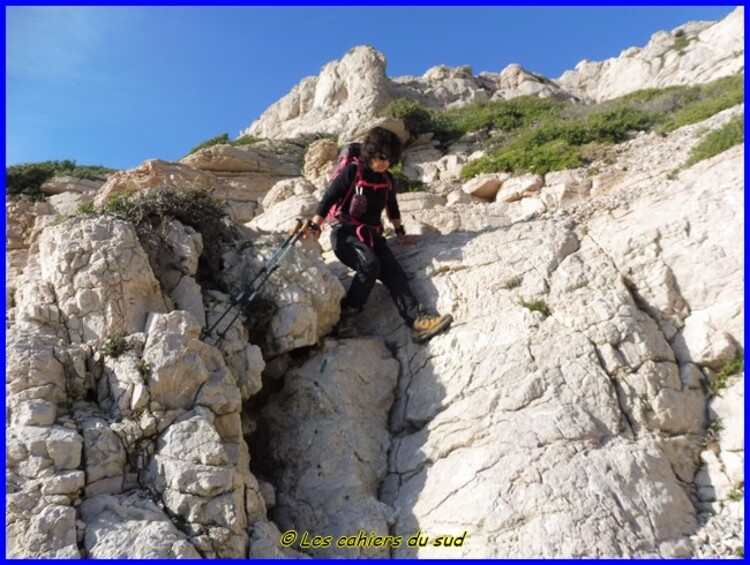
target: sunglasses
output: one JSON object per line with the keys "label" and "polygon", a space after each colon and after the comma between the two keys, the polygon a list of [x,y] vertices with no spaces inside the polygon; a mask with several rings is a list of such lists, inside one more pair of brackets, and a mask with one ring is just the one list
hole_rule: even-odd
{"label": "sunglasses", "polygon": [[376,158],[383,161],[389,161],[390,163],[390,156],[383,153],[382,153],[374,155]]}

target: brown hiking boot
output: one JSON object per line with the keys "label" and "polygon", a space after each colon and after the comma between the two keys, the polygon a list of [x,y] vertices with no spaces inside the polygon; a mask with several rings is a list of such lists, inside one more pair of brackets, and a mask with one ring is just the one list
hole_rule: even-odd
{"label": "brown hiking boot", "polygon": [[355,308],[345,307],[341,310],[340,318],[336,328],[336,336],[340,339],[346,339],[358,337],[358,332],[355,323],[359,310]]}
{"label": "brown hiking boot", "polygon": [[453,320],[452,315],[432,315],[425,313],[421,305],[420,310],[418,315],[412,326],[411,336],[414,343],[424,343],[439,333],[443,332],[449,328]]}

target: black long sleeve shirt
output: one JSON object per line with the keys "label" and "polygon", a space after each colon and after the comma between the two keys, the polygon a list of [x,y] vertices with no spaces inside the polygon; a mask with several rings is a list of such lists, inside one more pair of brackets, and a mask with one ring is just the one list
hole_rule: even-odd
{"label": "black long sleeve shirt", "polygon": [[[363,223],[374,226],[382,225],[381,218],[384,208],[390,220],[400,219],[400,213],[394,189],[387,188],[377,189],[363,185],[363,193],[367,199],[367,210],[358,220]],[[333,181],[326,191],[319,204],[315,213],[320,216],[325,217],[332,206],[346,198],[344,205],[344,214],[348,214],[347,210],[351,198],[349,194],[357,178],[357,163],[349,163]],[[364,181],[378,184],[390,181],[392,188],[394,181],[391,173],[387,171],[383,174],[374,172],[364,165],[359,165],[362,167],[361,174]]]}

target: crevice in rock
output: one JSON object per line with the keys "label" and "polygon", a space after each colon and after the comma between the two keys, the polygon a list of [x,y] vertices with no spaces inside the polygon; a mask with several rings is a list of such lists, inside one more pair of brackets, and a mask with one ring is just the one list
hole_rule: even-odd
{"label": "crevice in rock", "polygon": [[602,371],[607,375],[614,389],[615,395],[621,414],[628,429],[629,434],[635,439],[637,436],[637,426],[632,416],[625,405],[623,399],[624,393],[621,389],[621,386],[616,376],[609,373],[606,368],[606,364],[600,350],[593,341],[589,340],[589,342],[593,348]]}

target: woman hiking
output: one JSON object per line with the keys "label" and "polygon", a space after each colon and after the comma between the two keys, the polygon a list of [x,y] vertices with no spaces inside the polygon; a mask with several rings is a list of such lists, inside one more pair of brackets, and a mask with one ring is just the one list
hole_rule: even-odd
{"label": "woman hiking", "polygon": [[383,235],[382,212],[385,211],[398,237],[405,234],[394,189],[393,176],[387,169],[400,161],[402,150],[401,142],[397,135],[385,128],[375,127],[367,135],[362,143],[359,158],[351,159],[333,180],[321,200],[312,219],[311,231],[317,240],[327,215],[331,226],[331,244],[334,252],[340,261],[355,271],[355,276],[341,304],[341,316],[337,329],[338,338],[356,337],[355,318],[362,310],[377,280],[381,281],[389,291],[399,313],[411,330],[412,341],[422,343],[448,328],[452,322],[452,315],[430,315],[411,292],[406,274],[391,251]]}

